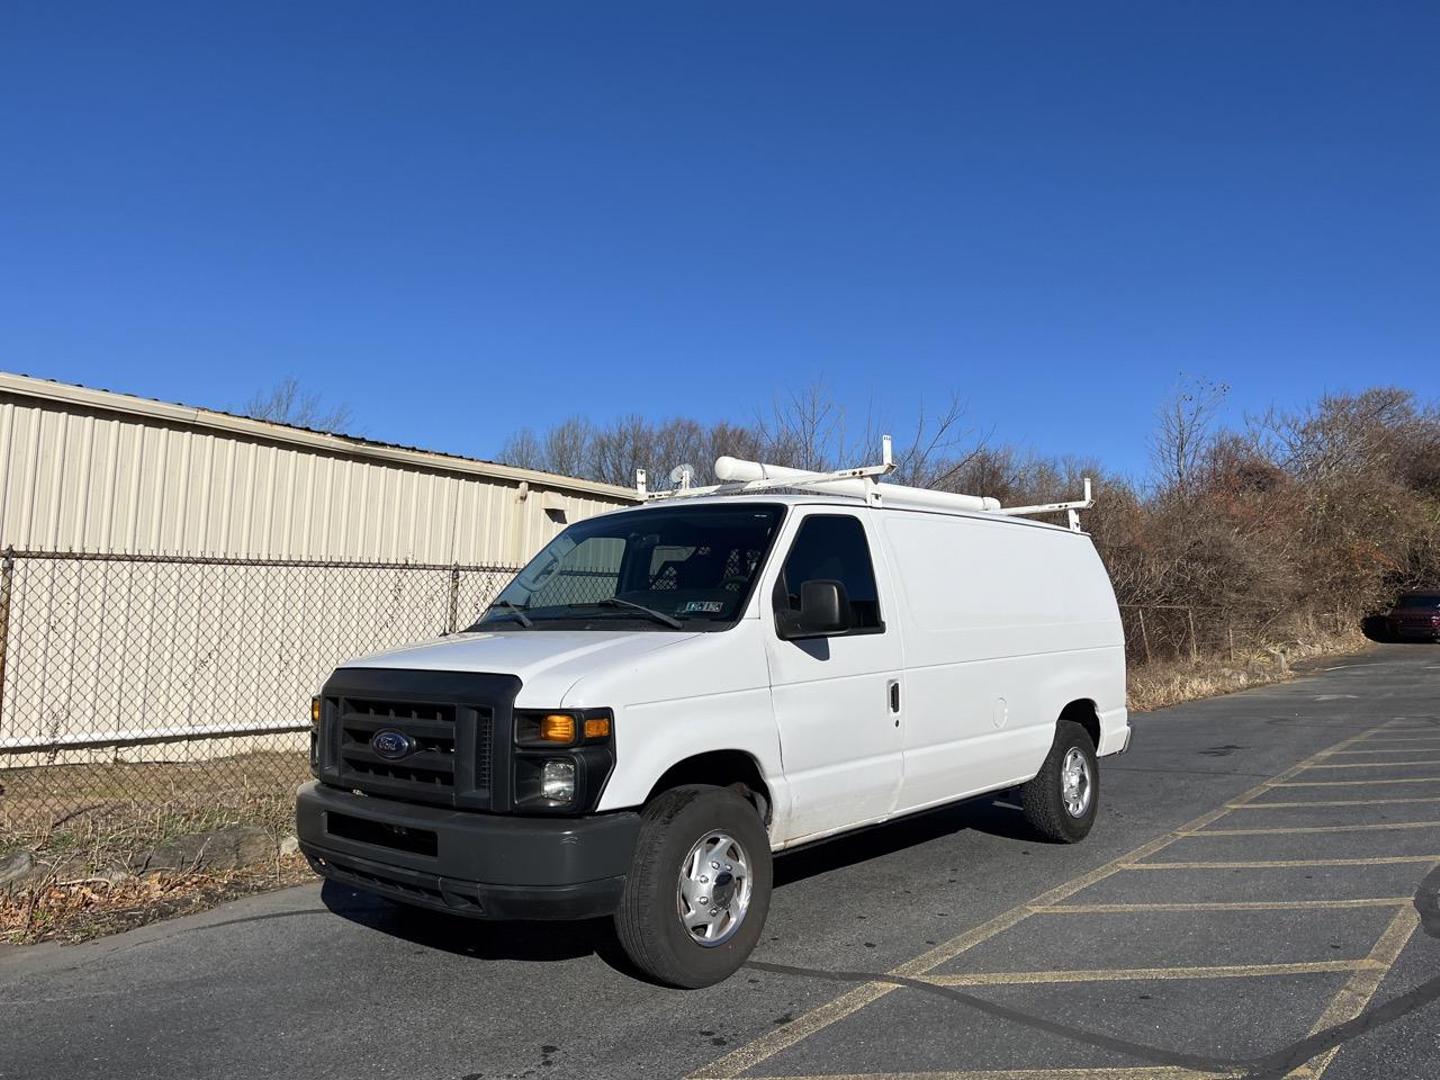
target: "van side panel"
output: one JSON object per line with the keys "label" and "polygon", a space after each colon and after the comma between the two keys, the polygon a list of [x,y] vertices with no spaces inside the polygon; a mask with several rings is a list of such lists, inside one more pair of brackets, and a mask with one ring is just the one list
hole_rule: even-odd
{"label": "van side panel", "polygon": [[1022,522],[899,511],[881,511],[889,564],[899,594],[905,658],[904,773],[900,810],[909,810],[1025,781],[1037,772],[1052,742],[1056,720],[1067,702],[1092,700],[1102,721],[1102,753],[1121,749],[1125,722],[1123,634],[1110,582],[1088,536]]}

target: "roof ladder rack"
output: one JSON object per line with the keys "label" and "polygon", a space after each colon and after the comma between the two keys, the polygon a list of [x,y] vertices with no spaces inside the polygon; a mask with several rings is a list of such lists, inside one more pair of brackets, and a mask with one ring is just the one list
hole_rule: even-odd
{"label": "roof ladder rack", "polygon": [[881,460],[878,464],[839,470],[822,471],[804,470],[723,456],[716,460],[714,472],[720,483],[698,487],[690,487],[688,472],[680,477],[679,486],[670,491],[649,491],[645,469],[636,470],[636,490],[641,501],[749,493],[778,489],[814,489],[828,493],[862,497],[871,507],[883,505],[956,512],[988,512],[1011,516],[1034,516],[1065,512],[1070,530],[1080,531],[1078,511],[1093,506],[1091,479],[1084,478],[1084,497],[1079,500],[1005,508],[994,498],[877,482],[879,478],[895,471],[892,437],[882,436]]}

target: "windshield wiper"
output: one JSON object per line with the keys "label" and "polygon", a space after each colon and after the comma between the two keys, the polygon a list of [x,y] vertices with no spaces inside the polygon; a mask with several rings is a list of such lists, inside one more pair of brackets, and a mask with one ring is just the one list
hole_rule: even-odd
{"label": "windshield wiper", "polygon": [[614,597],[608,597],[594,602],[594,606],[623,607],[637,610],[674,629],[684,629],[681,621],[660,611],[640,604]]}
{"label": "windshield wiper", "polygon": [[491,606],[492,611],[497,607],[502,608],[501,614],[511,614],[526,628],[531,628],[534,624],[521,607],[506,599],[496,599]]}

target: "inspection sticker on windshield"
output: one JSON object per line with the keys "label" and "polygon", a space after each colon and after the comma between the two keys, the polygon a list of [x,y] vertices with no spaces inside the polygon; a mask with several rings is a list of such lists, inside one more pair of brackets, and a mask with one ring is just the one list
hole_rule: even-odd
{"label": "inspection sticker on windshield", "polygon": [[694,613],[721,613],[724,605],[719,601],[702,601],[696,600],[687,602],[680,607],[677,613],[683,614]]}

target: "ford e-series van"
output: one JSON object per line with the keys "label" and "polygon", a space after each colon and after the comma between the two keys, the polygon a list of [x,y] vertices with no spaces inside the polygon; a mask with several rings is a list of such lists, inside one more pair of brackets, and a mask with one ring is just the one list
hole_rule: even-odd
{"label": "ford e-series van", "polygon": [[465,633],[350,662],[335,670],[313,705],[312,781],[297,794],[301,848],[321,875],[410,904],[493,920],[610,917],[633,963],[654,979],[685,988],[715,983],[735,971],[759,940],[771,896],[772,853],[981,794],[1019,787],[1025,818],[1047,839],[1073,843],[1088,834],[1100,804],[1098,760],[1128,746],[1122,627],[1110,583],[1088,535],[1028,519],[1029,513],[1069,512],[1086,503],[1004,510],[993,501],[874,483],[882,467],[819,475],[721,459],[716,472],[732,481],[575,523],[541,551]]}

